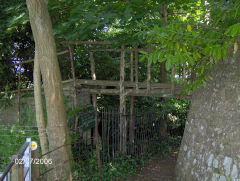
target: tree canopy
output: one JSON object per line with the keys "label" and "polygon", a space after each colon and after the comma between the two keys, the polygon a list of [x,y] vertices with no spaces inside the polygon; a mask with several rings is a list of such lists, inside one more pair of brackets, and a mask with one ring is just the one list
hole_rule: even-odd
{"label": "tree canopy", "polygon": [[[149,56],[147,52],[142,52],[142,59],[148,59],[149,63],[154,64],[161,62],[166,62],[166,68],[168,71],[173,63],[179,68],[186,64],[187,70],[187,76],[190,80],[190,75],[194,74],[196,78],[194,83],[188,85],[186,89],[196,88],[207,80],[206,72],[220,60],[230,54],[234,54],[238,46],[237,41],[239,40],[240,26],[239,22],[240,12],[240,3],[236,0],[210,0],[206,1],[200,0],[186,0],[182,1],[176,0],[167,1],[153,0],[116,1],[94,0],[86,0],[82,1],[72,0],[49,0],[48,6],[53,25],[56,42],[76,40],[109,40],[132,45],[142,42],[154,43],[153,50]],[[34,45],[25,1],[15,1],[13,0],[1,5],[0,30],[1,64],[0,69],[1,77],[8,75],[12,75],[7,79],[15,82],[15,74],[18,72],[16,67],[11,67],[14,62],[22,61],[33,57]],[[29,65],[24,65],[23,77],[27,80],[31,82],[32,67]],[[164,20],[162,6],[167,5],[167,21]],[[5,79],[1,79],[1,85],[5,85],[10,82]],[[12,88],[17,87],[12,85]]]}

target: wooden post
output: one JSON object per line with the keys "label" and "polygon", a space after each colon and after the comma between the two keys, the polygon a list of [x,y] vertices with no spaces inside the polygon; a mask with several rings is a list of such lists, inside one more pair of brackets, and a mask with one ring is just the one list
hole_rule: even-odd
{"label": "wooden post", "polygon": [[25,181],[24,174],[24,164],[18,164],[18,181]]}
{"label": "wooden post", "polygon": [[125,54],[124,45],[122,45],[121,57],[120,64],[120,150],[122,153],[126,153],[126,131],[127,131],[125,115],[126,109],[126,99],[125,90],[123,83],[124,85],[125,75]]}
{"label": "wooden post", "polygon": [[[150,65],[148,61],[147,66],[147,91],[149,92],[151,89],[151,63]],[[148,52],[150,55],[151,49],[150,44],[148,47]]]}
{"label": "wooden post", "polygon": [[[40,181],[40,164],[34,164],[34,162],[32,162],[31,165],[31,180],[36,181]],[[37,150],[33,150],[35,151],[31,151],[31,158],[34,159],[32,160],[39,159],[39,155]]]}
{"label": "wooden post", "polygon": [[18,165],[16,164],[14,164],[11,169],[11,175],[10,178],[11,176],[11,181],[18,181]]}
{"label": "wooden post", "polygon": [[135,54],[135,79],[136,87],[136,91],[137,93],[139,89],[138,84],[138,47],[136,44],[135,49],[136,49]]}
{"label": "wooden post", "polygon": [[18,80],[18,94],[17,99],[18,97],[17,101],[19,102],[17,102],[18,108],[18,115],[17,113],[18,117],[18,123],[21,124],[21,65],[19,65],[19,69]]}
{"label": "wooden post", "polygon": [[[96,94],[92,94],[92,98],[93,106],[95,110],[95,139],[97,155],[98,167],[100,174],[101,172],[101,161],[99,147],[99,141],[98,126],[97,109],[97,98]],[[90,60],[91,72],[92,80],[96,80],[95,64],[93,54],[93,52],[90,52]]]}
{"label": "wooden post", "polygon": [[186,63],[184,63],[183,68],[183,81],[185,87],[186,84]]}
{"label": "wooden post", "polygon": [[[129,138],[131,146],[131,153],[132,151],[132,147],[134,143],[134,126],[135,128],[134,119],[134,96],[131,96],[130,99],[130,117],[129,132]],[[130,81],[133,82],[134,80],[133,62],[133,52],[131,52],[130,59],[130,66],[131,70],[130,75]]]}
{"label": "wooden post", "polygon": [[175,90],[175,85],[174,81],[175,77],[175,66],[176,65],[172,64],[171,75],[171,94],[174,94]]}
{"label": "wooden post", "polygon": [[[73,57],[72,48],[70,45],[69,48],[68,46],[70,56],[71,68],[72,72],[73,84],[73,105],[75,109],[77,106],[77,95],[76,84],[76,80],[75,69]],[[76,114],[75,119],[75,134],[77,134],[78,130],[78,117]]]}

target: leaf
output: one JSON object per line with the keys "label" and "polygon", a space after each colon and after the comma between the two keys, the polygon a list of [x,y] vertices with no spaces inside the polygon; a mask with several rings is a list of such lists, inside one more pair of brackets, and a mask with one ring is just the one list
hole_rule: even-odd
{"label": "leaf", "polygon": [[222,56],[221,47],[217,47],[216,50],[216,59],[219,60],[223,57]]}
{"label": "leaf", "polygon": [[235,55],[237,53],[238,49],[238,45],[237,41],[235,41],[234,46],[233,54]]}
{"label": "leaf", "polygon": [[191,25],[188,24],[187,27],[187,31],[190,32],[192,31],[192,29]]}
{"label": "leaf", "polygon": [[167,71],[171,69],[171,59],[167,59],[166,64],[165,63],[166,69]]}
{"label": "leaf", "polygon": [[226,30],[224,34],[226,34],[224,35],[228,34],[232,36],[235,36],[236,34],[240,34],[240,23],[236,23],[238,24],[235,24],[231,26]]}
{"label": "leaf", "polygon": [[146,55],[140,55],[140,57],[139,62],[143,62],[146,58]]}

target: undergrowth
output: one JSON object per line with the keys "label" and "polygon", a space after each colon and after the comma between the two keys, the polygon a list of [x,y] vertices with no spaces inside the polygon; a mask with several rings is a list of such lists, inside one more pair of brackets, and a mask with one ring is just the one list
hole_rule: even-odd
{"label": "undergrowth", "polygon": [[103,163],[101,166],[101,172],[99,172],[97,165],[97,160],[96,151],[93,152],[93,154],[83,161],[76,162],[73,165],[73,175],[74,179],[80,179],[86,181],[97,181],[100,179],[105,181],[109,181],[121,179],[126,179],[133,176],[137,173],[139,168],[143,167],[149,160],[153,159],[157,156],[165,157],[172,154],[173,152],[178,151],[181,141],[181,137],[168,137],[167,139],[156,142],[154,146],[154,150],[150,153],[146,153],[140,157],[135,157],[130,155],[126,155],[118,154],[113,161],[109,161],[108,163]]}

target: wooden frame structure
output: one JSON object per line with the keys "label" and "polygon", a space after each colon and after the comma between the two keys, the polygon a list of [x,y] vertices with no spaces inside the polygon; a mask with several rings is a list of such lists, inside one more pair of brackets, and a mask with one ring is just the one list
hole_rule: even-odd
{"label": "wooden frame structure", "polygon": [[[72,84],[71,89],[73,93],[73,106],[77,108],[77,92],[87,92],[92,94],[92,102],[95,109],[97,109],[97,94],[116,95],[120,95],[120,104],[119,108],[120,112],[120,150],[122,153],[126,153],[127,133],[127,123],[125,118],[126,108],[126,96],[130,96],[130,109],[131,117],[129,127],[130,125],[129,139],[132,144],[134,143],[134,122],[133,118],[134,108],[134,102],[135,96],[140,96],[173,95],[176,97],[180,97],[180,94],[184,86],[179,85],[175,85],[174,81],[175,77],[175,67],[176,66],[172,65],[171,74],[171,83],[151,83],[151,64],[147,63],[147,78],[145,82],[139,82],[138,73],[138,63],[139,53],[140,49],[136,46],[132,48],[126,48],[123,44],[121,48],[113,49],[85,49],[80,51],[89,52],[89,57],[91,74],[92,80],[78,79],[76,78],[75,71],[73,49],[73,45],[85,45],[85,47],[88,45],[112,45],[116,43],[112,42],[84,41],[76,41],[72,42],[61,42],[62,45],[66,46],[67,50],[57,53],[57,55],[61,55],[69,53],[69,57],[71,65],[72,78],[71,80],[63,81],[64,84]],[[120,81],[101,80],[97,80],[95,68],[94,52],[119,52],[121,57],[120,58]],[[99,147],[98,128],[98,119],[96,114],[95,119],[95,138],[96,148],[98,160],[98,166],[100,172],[101,170],[101,163]],[[125,55],[127,51],[130,55],[130,80],[125,80]],[[20,95],[21,91],[27,91],[31,89],[20,89],[19,85],[17,92],[18,94],[18,109],[19,123],[20,121]],[[14,64],[14,66],[21,66],[21,64],[31,63],[35,60],[28,60],[18,63]],[[186,65],[184,65],[183,70],[183,80],[186,81]],[[78,116],[75,119],[75,128],[76,134],[78,129]],[[150,53],[151,51],[151,45],[148,45],[146,50],[143,51]],[[19,75],[18,86],[21,80]],[[191,95],[186,95],[183,97],[191,97]]]}

